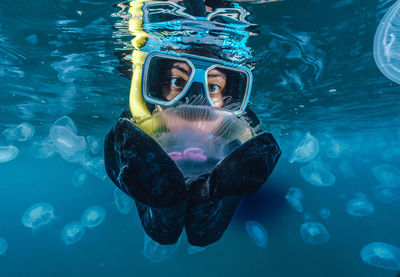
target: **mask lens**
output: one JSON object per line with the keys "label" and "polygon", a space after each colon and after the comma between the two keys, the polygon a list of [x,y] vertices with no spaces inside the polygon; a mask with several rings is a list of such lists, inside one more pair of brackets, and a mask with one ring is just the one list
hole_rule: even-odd
{"label": "mask lens", "polygon": [[237,111],[241,109],[245,104],[247,102],[249,86],[249,78],[248,74],[244,71],[237,70],[232,68],[222,67],[217,66],[208,71],[207,78],[208,76],[208,95],[211,102],[213,106],[218,107],[226,107],[233,111]]}
{"label": "mask lens", "polygon": [[157,104],[172,104],[173,100],[179,99],[185,93],[192,74],[192,69],[186,61],[165,57],[152,57],[148,65],[147,78],[147,97],[160,103]]}

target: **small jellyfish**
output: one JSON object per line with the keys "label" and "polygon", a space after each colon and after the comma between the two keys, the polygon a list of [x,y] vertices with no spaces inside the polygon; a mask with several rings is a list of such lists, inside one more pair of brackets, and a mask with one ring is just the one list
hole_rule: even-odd
{"label": "small jellyfish", "polygon": [[303,215],[303,220],[306,222],[311,222],[315,220],[315,216],[311,213],[309,212],[305,213]]}
{"label": "small jellyfish", "polygon": [[104,139],[99,137],[93,136],[87,136],[86,139],[90,150],[93,155],[98,155],[102,153],[104,147],[103,144]]}
{"label": "small jellyfish", "polygon": [[384,160],[386,162],[393,162],[399,159],[400,159],[400,148],[394,147],[389,147],[384,151],[382,153],[382,160]]}
{"label": "small jellyfish", "polygon": [[325,219],[329,218],[331,214],[331,212],[328,208],[324,208],[320,210],[320,216]]}
{"label": "small jellyfish", "polygon": [[29,35],[29,36],[25,38],[25,40],[33,45],[36,45],[38,41],[37,35],[36,34],[33,34]]}
{"label": "small jellyfish", "polygon": [[361,258],[364,262],[373,266],[385,269],[392,270],[400,270],[400,249],[397,247],[387,243],[381,242],[374,242],[367,245],[362,248],[360,254]]}
{"label": "small jellyfish", "polygon": [[360,217],[367,216],[373,213],[375,209],[374,208],[373,204],[370,202],[365,198],[356,198],[349,201],[346,206],[346,212],[351,215],[354,216],[358,216]]}
{"label": "small jellyfish", "polygon": [[399,65],[399,59],[400,53],[399,48],[399,44],[398,27],[400,23],[400,15],[399,11],[400,7],[400,2],[396,1],[393,5],[385,14],[378,26],[377,30],[375,34],[373,50],[375,62],[378,67],[383,74],[388,78],[394,82],[400,84],[399,73],[400,70]]}
{"label": "small jellyfish", "polygon": [[330,140],[327,146],[326,153],[327,157],[332,158],[338,158],[340,155],[342,151],[342,150],[341,146],[337,140]]}
{"label": "small jellyfish", "polygon": [[68,245],[73,244],[79,241],[83,238],[85,232],[85,228],[83,224],[79,221],[75,221],[68,224],[64,227],[61,233],[61,238],[64,243]]}
{"label": "small jellyfish", "polygon": [[98,205],[96,205],[88,208],[82,213],[81,217],[81,221],[84,226],[88,228],[92,228],[97,226],[101,224],[105,219],[106,215],[106,210],[102,207]]}
{"label": "small jellyfish", "polygon": [[361,192],[356,192],[355,194],[354,192],[354,197],[357,198],[367,200],[367,195],[366,197],[365,193]]}
{"label": "small jellyfish", "polygon": [[189,245],[187,249],[187,252],[189,255],[194,254],[205,251],[206,249],[206,247],[202,247],[198,246]]}
{"label": "small jellyfish", "polygon": [[6,240],[4,238],[0,237],[0,255],[5,255],[6,252],[8,248],[8,244]]}
{"label": "small jellyfish", "polygon": [[14,159],[18,156],[19,152],[18,148],[14,146],[8,145],[10,146],[0,146],[0,163],[3,163],[8,162]]}
{"label": "small jellyfish", "polygon": [[71,118],[67,116],[62,116],[54,122],[52,126],[57,126],[64,127],[70,129],[72,133],[76,134],[77,132],[77,128],[75,124]]}
{"label": "small jellyfish", "polygon": [[87,155],[85,150],[82,150],[82,151],[70,153],[66,153],[59,151],[58,152],[63,160],[64,160],[71,163],[77,163],[82,165],[85,166],[85,164],[92,158],[88,155]]}
{"label": "small jellyfish", "polygon": [[245,228],[249,235],[253,240],[257,246],[263,248],[267,246],[268,240],[268,236],[266,231],[264,227],[259,223],[255,221],[247,221],[245,224]]}
{"label": "small jellyfish", "polygon": [[54,145],[60,153],[67,155],[73,155],[78,152],[85,150],[86,146],[86,141],[84,137],[78,136],[72,132],[72,130],[66,127],[58,126],[53,126],[50,130],[50,135],[52,139]]}
{"label": "small jellyfish", "polygon": [[86,182],[88,177],[87,173],[83,168],[79,168],[74,172],[72,180],[72,184],[76,187],[81,187]]}
{"label": "small jellyfish", "polygon": [[95,176],[102,180],[104,180],[107,178],[107,174],[105,170],[104,158],[99,156],[100,157],[95,157],[85,163],[84,164],[85,168],[91,173]]}
{"label": "small jellyfish", "polygon": [[290,163],[297,162],[305,163],[306,162],[310,161],[315,158],[318,154],[319,150],[319,143],[317,139],[308,132],[304,137],[297,148],[294,151],[289,160]]}
{"label": "small jellyfish", "polygon": [[394,187],[400,186],[400,170],[393,166],[388,164],[381,164],[383,165],[379,165],[372,168],[372,171],[374,175],[380,184],[387,186]]}
{"label": "small jellyfish", "polygon": [[306,181],[315,186],[322,187],[332,186],[335,182],[336,178],[335,177],[330,171],[326,169],[324,164],[322,162],[318,161],[313,161],[308,164],[300,168],[300,173],[301,175]]}
{"label": "small jellyfish", "polygon": [[126,215],[131,211],[134,205],[134,200],[130,197],[124,193],[124,192],[117,188],[115,188],[114,191],[113,196],[114,194],[114,202],[118,210],[121,214]]}
{"label": "small jellyfish", "polygon": [[179,244],[180,240],[175,244],[171,245],[162,245],[153,240],[146,234],[144,236],[144,245],[143,254],[145,258],[153,262],[160,262],[167,259],[172,256],[172,255],[176,250]]}
{"label": "small jellyfish", "polygon": [[400,200],[400,187],[390,187],[382,185],[377,185],[372,188],[372,191],[375,198],[379,201],[385,203],[392,203]]}
{"label": "small jellyfish", "polygon": [[343,160],[339,162],[339,169],[342,174],[346,177],[354,177],[355,175],[354,171],[350,165],[348,161],[344,160]]}
{"label": "small jellyfish", "polygon": [[303,208],[301,200],[304,198],[304,192],[300,189],[295,187],[291,187],[288,192],[285,196],[285,198],[291,207],[295,210],[299,212],[303,212]]}
{"label": "small jellyfish", "polygon": [[32,155],[36,158],[41,159],[46,159],[51,157],[55,153],[55,149],[52,140],[50,136],[48,136],[42,140],[33,142],[30,151]]}
{"label": "small jellyfish", "polygon": [[30,207],[25,211],[21,219],[23,225],[29,228],[36,229],[51,222],[55,217],[54,214],[54,209],[52,205],[48,203],[44,202],[41,202]]}
{"label": "small jellyfish", "polygon": [[319,245],[324,244],[328,242],[330,238],[330,235],[326,229],[321,223],[315,222],[307,222],[303,224],[302,223],[300,230],[301,236],[304,242],[308,244],[315,245]]}
{"label": "small jellyfish", "polygon": [[29,123],[23,123],[16,126],[8,128],[3,131],[3,135],[5,136],[7,140],[11,140],[26,141],[30,139],[34,134],[35,130],[34,126]]}

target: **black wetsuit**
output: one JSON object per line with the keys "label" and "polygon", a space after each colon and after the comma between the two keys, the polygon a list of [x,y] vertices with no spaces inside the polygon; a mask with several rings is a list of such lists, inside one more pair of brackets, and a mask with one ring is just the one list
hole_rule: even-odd
{"label": "black wetsuit", "polygon": [[[108,175],[117,186],[135,200],[141,223],[146,233],[154,240],[161,244],[173,244],[177,242],[184,227],[190,244],[204,246],[217,241],[228,227],[237,205],[242,196],[255,191],[267,180],[279,158],[281,153],[277,144],[271,134],[265,133],[260,134],[234,150],[213,168],[210,172],[195,178],[185,178],[174,162],[162,149],[157,142],[138,128],[130,121],[131,115],[128,108],[105,138],[105,164]],[[249,110],[246,115],[253,126],[259,125],[259,119]]]}

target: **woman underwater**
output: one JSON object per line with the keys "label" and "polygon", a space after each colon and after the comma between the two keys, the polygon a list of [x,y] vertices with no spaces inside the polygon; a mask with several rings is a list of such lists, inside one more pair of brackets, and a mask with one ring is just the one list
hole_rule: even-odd
{"label": "woman underwater", "polygon": [[[247,106],[251,92],[252,74],[248,68],[225,60],[219,55],[218,44],[207,38],[207,47],[188,47],[184,49],[165,47],[163,51],[142,52],[137,44],[132,54],[133,69],[129,108],[125,110],[105,139],[105,162],[107,174],[116,185],[135,200],[142,226],[149,237],[161,244],[175,244],[185,228],[190,245],[205,246],[219,240],[228,226],[238,203],[243,195],[254,192],[267,180],[280,156],[280,149],[271,134],[262,132],[258,118]],[[173,2],[131,1],[131,13],[140,14],[144,24],[151,21],[154,14],[167,16],[176,15],[175,22],[192,21],[215,19],[221,11],[241,15],[241,9],[222,7],[220,1],[190,1],[185,2],[186,10]],[[143,29],[137,33],[137,39],[143,34]],[[206,11],[214,12],[204,17]]]}

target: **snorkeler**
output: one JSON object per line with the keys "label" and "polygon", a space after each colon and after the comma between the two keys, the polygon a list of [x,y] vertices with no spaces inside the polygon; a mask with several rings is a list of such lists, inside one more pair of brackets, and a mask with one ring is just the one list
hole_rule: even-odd
{"label": "snorkeler", "polygon": [[[260,123],[256,115],[247,108],[251,90],[252,74],[248,68],[219,59],[209,57],[214,53],[206,49],[168,51],[153,51],[146,53],[134,50],[132,54],[133,69],[129,108],[123,112],[117,123],[108,134],[105,141],[105,157],[106,171],[111,179],[118,187],[135,200],[141,223],[146,233],[154,240],[161,244],[173,244],[177,242],[184,227],[190,244],[199,246],[203,246],[216,242],[223,235],[229,224],[239,201],[243,195],[254,192],[266,181],[273,170],[280,156],[280,149],[271,134],[261,132]],[[141,10],[157,7],[141,2],[144,7],[139,6]],[[164,135],[168,131],[168,139],[160,140],[161,129]],[[194,143],[204,135],[203,144]],[[153,5],[163,4],[171,2],[157,2]],[[209,144],[217,144],[222,147],[214,147]],[[234,125],[234,132],[228,131]],[[175,3],[172,7],[178,7]]]}

